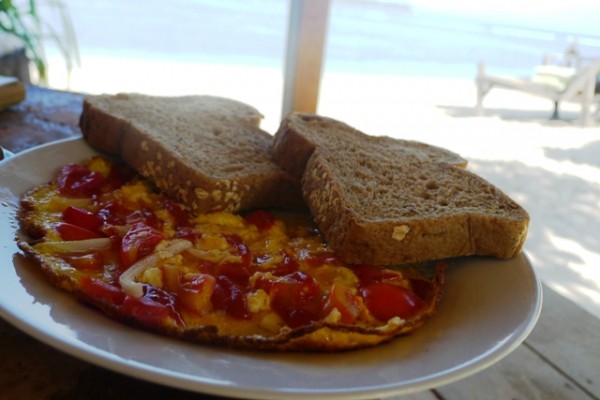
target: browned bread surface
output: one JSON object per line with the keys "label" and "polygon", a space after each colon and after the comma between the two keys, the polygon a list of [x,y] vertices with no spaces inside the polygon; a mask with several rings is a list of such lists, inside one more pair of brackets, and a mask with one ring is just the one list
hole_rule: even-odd
{"label": "browned bread surface", "polygon": [[273,206],[297,207],[301,201],[297,181],[272,161],[270,153],[272,136],[258,128],[262,115],[251,106],[233,100],[211,96],[160,97],[137,94],[94,95],[86,99],[80,121],[80,126],[86,140],[99,150],[119,156],[140,173],[155,183],[157,187],[187,205],[195,212],[204,212],[219,209],[234,211],[258,207]]}
{"label": "browned bread surface", "polygon": [[[464,165],[460,160],[444,153],[407,151],[401,141],[375,138],[356,131],[348,131],[347,125],[312,115],[292,114],[284,121],[276,135],[274,152],[276,160],[291,160],[290,153],[301,152],[306,165],[281,162],[295,175],[302,171],[302,187],[304,198],[327,241],[345,262],[390,265],[469,255],[481,255],[509,258],[519,254],[525,241],[529,219],[527,212],[497,188],[480,177],[455,165]],[[309,145],[289,145],[299,141]],[[349,132],[351,136],[346,141],[344,134]]]}

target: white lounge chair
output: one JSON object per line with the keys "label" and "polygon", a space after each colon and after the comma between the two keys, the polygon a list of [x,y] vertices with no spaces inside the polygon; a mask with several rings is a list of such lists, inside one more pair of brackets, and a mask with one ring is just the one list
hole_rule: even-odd
{"label": "white lounge chair", "polygon": [[483,99],[493,87],[515,90],[549,99],[554,103],[553,119],[558,117],[560,103],[567,102],[578,102],[581,106],[580,120],[583,126],[591,125],[593,115],[598,113],[600,106],[600,90],[598,79],[600,72],[600,57],[579,67],[548,65],[542,65],[538,67],[533,77],[528,79],[487,75],[483,62],[479,64],[476,80],[477,92],[477,99],[476,110],[480,116],[483,112]]}

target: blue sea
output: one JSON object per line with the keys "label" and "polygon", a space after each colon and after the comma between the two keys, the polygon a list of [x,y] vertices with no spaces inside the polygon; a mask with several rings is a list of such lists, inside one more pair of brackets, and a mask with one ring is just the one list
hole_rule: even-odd
{"label": "blue sea", "polygon": [[[495,13],[493,9],[437,8],[430,2],[422,7],[419,1],[387,0],[331,0],[330,21],[327,36],[324,72],[372,73],[403,76],[427,76],[457,78],[472,78],[478,62],[485,62],[491,70],[512,75],[527,75],[548,54],[562,54],[570,42],[576,40],[585,57],[600,57],[600,14],[600,6],[572,15],[564,15],[560,10],[541,12],[530,9]],[[64,0],[74,25],[82,57],[86,54],[196,62],[246,64],[283,69],[288,17],[288,0],[172,0],[168,2],[153,0],[95,0]]]}

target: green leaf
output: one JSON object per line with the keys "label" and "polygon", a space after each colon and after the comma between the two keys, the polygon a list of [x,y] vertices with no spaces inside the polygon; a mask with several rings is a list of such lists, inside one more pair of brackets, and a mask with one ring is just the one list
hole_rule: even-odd
{"label": "green leaf", "polygon": [[52,26],[44,21],[38,13],[38,7],[37,0],[30,0],[20,7],[16,6],[12,0],[0,0],[0,31],[17,38],[24,46],[27,56],[38,71],[40,81],[45,82],[47,78],[47,68],[44,47],[44,41],[49,40],[55,42],[65,60],[68,71],[70,72],[74,63],[79,63],[79,55],[73,27],[66,8],[61,0],[47,0],[50,7],[55,9],[60,14],[61,34]]}

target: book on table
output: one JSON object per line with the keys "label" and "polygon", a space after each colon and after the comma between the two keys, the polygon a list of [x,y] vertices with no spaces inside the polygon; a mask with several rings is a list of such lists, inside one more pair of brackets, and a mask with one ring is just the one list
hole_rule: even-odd
{"label": "book on table", "polygon": [[4,76],[0,76],[0,110],[5,108],[11,105],[17,104],[25,99],[26,93],[25,85],[18,80],[17,78],[13,77]]}

